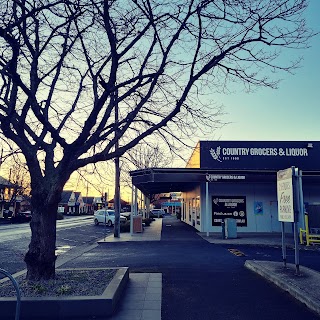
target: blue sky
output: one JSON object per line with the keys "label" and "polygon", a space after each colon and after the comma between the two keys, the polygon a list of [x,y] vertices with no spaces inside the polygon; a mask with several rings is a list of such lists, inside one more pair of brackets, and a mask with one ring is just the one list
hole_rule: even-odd
{"label": "blue sky", "polygon": [[[295,71],[294,75],[280,73],[279,78],[283,79],[276,90],[266,88],[258,90],[251,94],[244,93],[239,91],[232,94],[220,96],[218,102],[224,104],[224,110],[227,114],[222,118],[225,122],[232,122],[220,130],[215,131],[215,139],[226,140],[248,140],[295,141],[320,140],[320,34],[310,41],[311,48],[298,52],[298,54],[303,56],[302,67]],[[311,0],[306,15],[308,25],[316,31],[320,31],[320,0]]]}

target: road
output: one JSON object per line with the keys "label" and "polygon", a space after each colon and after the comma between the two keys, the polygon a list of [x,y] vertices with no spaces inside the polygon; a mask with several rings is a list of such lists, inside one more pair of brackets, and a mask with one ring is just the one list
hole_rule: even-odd
{"label": "road", "polygon": [[[234,255],[238,253],[236,252],[242,253],[241,257],[245,260],[254,260],[277,261],[282,262],[282,248],[279,246],[268,246],[238,245],[234,246],[230,245],[221,245],[232,253],[232,249],[235,249]],[[306,247],[302,247],[299,252],[300,264],[304,266],[320,272],[320,252],[318,247],[306,249]],[[293,248],[287,248],[287,262],[290,263],[295,264],[295,253]]]}
{"label": "road", "polygon": [[[112,228],[101,226],[103,225],[95,226],[93,223],[93,218],[90,216],[82,216],[78,217],[68,217],[62,220],[57,221],[57,230],[56,253],[59,256],[76,248],[88,246],[96,242],[96,240],[111,235],[113,231]],[[0,224],[0,267],[8,271],[13,274],[26,268],[26,266],[23,260],[24,256],[27,251],[30,240],[31,233],[29,223],[21,223],[19,224]]]}

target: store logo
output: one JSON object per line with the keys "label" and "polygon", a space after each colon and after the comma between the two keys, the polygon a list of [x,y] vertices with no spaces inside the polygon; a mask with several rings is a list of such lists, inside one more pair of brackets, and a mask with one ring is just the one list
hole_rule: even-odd
{"label": "store logo", "polygon": [[218,206],[219,200],[218,198],[214,198],[213,201],[213,202],[216,206],[217,204]]}
{"label": "store logo", "polygon": [[222,162],[221,157],[220,159],[221,148],[219,145],[216,149],[216,150],[212,148],[210,149],[210,153],[213,159],[217,161]]}

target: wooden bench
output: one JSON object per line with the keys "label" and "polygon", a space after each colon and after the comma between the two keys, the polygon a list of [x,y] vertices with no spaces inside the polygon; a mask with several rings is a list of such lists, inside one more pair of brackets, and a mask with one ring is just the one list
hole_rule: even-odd
{"label": "wooden bench", "polygon": [[[310,232],[309,228],[309,224],[308,215],[305,215],[305,229],[300,228],[299,237],[300,235],[300,244],[304,244],[306,241],[306,245],[309,246],[310,246],[311,243],[320,243],[320,234]],[[311,230],[313,229],[315,228],[311,228]],[[305,241],[304,239],[305,237]]]}

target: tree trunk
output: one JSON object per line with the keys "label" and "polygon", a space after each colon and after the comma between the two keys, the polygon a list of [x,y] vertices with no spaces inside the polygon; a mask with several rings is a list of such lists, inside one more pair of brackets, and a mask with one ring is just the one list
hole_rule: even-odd
{"label": "tree trunk", "polygon": [[47,193],[46,197],[37,193],[32,196],[33,215],[30,223],[31,231],[31,241],[29,245],[29,249],[25,256],[24,260],[27,265],[27,278],[31,280],[51,279],[55,277],[55,265],[56,257],[55,253],[56,241],[56,221],[59,198],[50,203],[47,199],[52,199]]}

